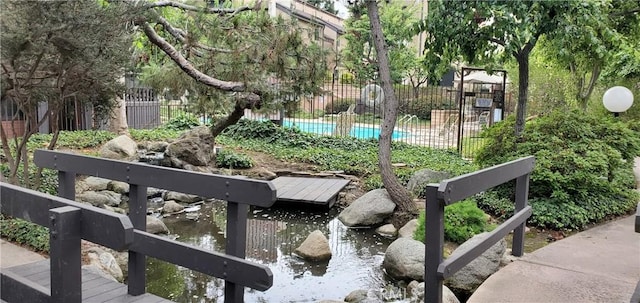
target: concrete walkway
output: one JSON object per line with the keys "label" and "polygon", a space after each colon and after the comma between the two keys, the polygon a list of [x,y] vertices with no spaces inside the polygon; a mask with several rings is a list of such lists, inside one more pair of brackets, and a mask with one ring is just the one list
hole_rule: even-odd
{"label": "concrete walkway", "polygon": [[6,241],[0,238],[0,268],[6,268],[21,265],[38,261],[46,259],[45,257],[28,249]]}
{"label": "concrete walkway", "polygon": [[[476,291],[467,302],[472,303],[517,302],[527,303],[542,302],[574,303],[601,302],[611,303],[615,302],[634,303],[640,302],[640,233],[634,232],[635,214],[579,233],[541,248],[504,267],[487,279]],[[640,190],[640,156],[635,161],[634,173]]]}
{"label": "concrete walkway", "polygon": [[488,278],[471,297],[467,302],[472,303],[511,302],[521,302],[525,303],[542,302],[576,303],[599,302],[607,303],[622,302],[629,303],[640,278],[640,233],[634,233],[634,215],[593,228],[556,242],[537,250],[506,266]]}

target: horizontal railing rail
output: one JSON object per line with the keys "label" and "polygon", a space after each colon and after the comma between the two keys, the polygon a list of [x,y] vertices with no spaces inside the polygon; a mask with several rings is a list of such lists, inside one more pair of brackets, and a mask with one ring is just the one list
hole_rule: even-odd
{"label": "horizontal railing rail", "polygon": [[[425,302],[434,303],[442,303],[442,294],[443,280],[452,276],[458,271],[471,262],[513,230],[512,255],[517,256],[522,256],[524,249],[524,233],[526,220],[532,215],[532,207],[527,205],[530,174],[534,169],[535,158],[530,156],[446,180],[438,184],[429,184],[426,189],[425,255]],[[491,232],[477,244],[465,252],[455,252],[443,262],[444,229],[444,207],[515,179],[516,180],[515,191],[515,214]]]}
{"label": "horizontal railing rail", "polygon": [[10,272],[1,272],[1,284],[2,288],[1,299],[8,302],[60,302],[78,303],[82,301],[81,281],[81,238],[117,250],[122,250],[128,247],[133,240],[133,225],[127,216],[107,211],[96,207],[85,205],[59,197],[53,196],[2,182],[0,182],[0,213],[16,218],[20,218],[49,228],[50,282],[50,289]]}
{"label": "horizontal railing rail", "polygon": [[[249,205],[264,207],[271,207],[276,199],[276,189],[272,182],[248,179],[241,177],[208,174],[146,164],[93,157],[49,150],[37,150],[34,154],[34,162],[40,167],[58,170],[58,195],[70,199],[75,199],[75,180],[78,175],[94,176],[128,183],[130,187],[129,194],[129,217],[135,229],[134,243],[129,247],[128,272],[128,294],[139,295],[145,293],[146,283],[145,271],[147,255],[205,273],[225,280],[225,302],[243,302],[244,286],[259,290],[266,290],[273,284],[273,275],[266,265],[255,264],[245,260],[247,214]],[[195,249],[176,241],[159,238],[146,232],[147,196],[147,187],[151,187],[227,201],[226,249],[224,254]],[[203,258],[196,262],[185,260],[196,257]]]}
{"label": "horizontal railing rail", "polygon": [[133,226],[130,220],[127,216],[96,207],[13,185],[0,182],[0,195],[2,203],[0,203],[0,212],[15,218],[20,218],[39,225],[50,228],[50,217],[49,210],[56,208],[67,206],[71,206],[81,210],[81,215],[83,219],[81,223],[81,237],[86,240],[117,250],[124,250],[131,244],[134,238],[133,231]]}

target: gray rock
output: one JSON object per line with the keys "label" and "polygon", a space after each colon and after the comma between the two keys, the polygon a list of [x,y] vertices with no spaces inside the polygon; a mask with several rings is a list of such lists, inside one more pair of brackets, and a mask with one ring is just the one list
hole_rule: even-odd
{"label": "gray rock", "polygon": [[376,230],[376,232],[381,235],[386,237],[390,237],[392,238],[397,236],[398,234],[398,230],[392,225],[394,224],[388,224],[380,226]]}
{"label": "gray rock", "polygon": [[[456,291],[471,293],[485,280],[499,269],[503,256],[506,250],[506,241],[502,239],[473,261],[464,267],[444,282],[451,288]],[[465,252],[471,248],[490,233],[482,233],[473,237],[465,242],[454,251],[452,255]]]}
{"label": "gray rock", "polygon": [[318,303],[343,303],[346,301],[332,300],[322,300],[320,301],[316,302]]}
{"label": "gray rock", "polygon": [[107,190],[108,189],[108,185],[111,180],[97,177],[90,176],[83,180],[86,184],[88,190],[95,191]]}
{"label": "gray rock", "polygon": [[119,206],[122,201],[122,197],[120,194],[110,191],[98,191],[100,192],[92,191],[87,191],[77,195],[76,199],[82,202],[86,202],[94,206],[98,207],[102,207],[103,205],[112,206]]}
{"label": "gray rock", "polygon": [[168,142],[164,142],[160,141],[161,142],[151,142],[147,145],[147,149],[150,151],[155,152],[165,152],[169,144]]}
{"label": "gray rock", "polygon": [[128,183],[119,181],[110,181],[107,186],[107,189],[114,192],[121,194],[128,194],[129,192],[130,186]]}
{"label": "gray rock", "polygon": [[382,265],[386,272],[393,278],[401,280],[413,280],[424,281],[425,251],[425,246],[422,242],[407,238],[399,238],[390,244],[386,251]]}
{"label": "gray rock", "polygon": [[124,281],[124,276],[122,271],[115,258],[112,254],[100,248],[96,247],[92,247],[87,250],[87,256],[89,260],[89,265],[95,265],[99,269],[115,279],[120,282]]}
{"label": "gray rock", "polygon": [[125,135],[121,135],[109,141],[103,145],[99,151],[99,156],[104,158],[117,159],[121,159],[130,160],[136,157],[137,150],[137,146],[136,142],[129,137]]}
{"label": "gray rock", "polygon": [[164,223],[164,222],[157,218],[152,216],[147,216],[147,218],[146,231],[153,234],[160,234],[165,233],[165,234],[169,233],[169,231],[167,227]]}
{"label": "gray rock", "polygon": [[296,248],[294,252],[306,260],[315,261],[325,261],[330,259],[332,255],[330,247],[327,239],[324,235],[320,230],[315,230],[308,236],[298,248]]}
{"label": "gray rock", "polygon": [[191,203],[195,202],[200,201],[203,199],[196,195],[192,195],[181,193],[169,191],[165,193],[163,198],[167,201],[172,200],[181,202],[186,203]]}
{"label": "gray rock", "polygon": [[353,202],[339,214],[338,219],[344,224],[349,227],[360,226],[369,226],[379,224],[392,214],[396,206],[385,189],[376,189],[365,194]]}
{"label": "gray rock", "polygon": [[215,158],[214,147],[214,139],[208,127],[204,126],[199,126],[184,133],[174,142],[169,144],[166,149],[166,156],[170,157],[173,164],[178,167],[182,167],[186,164],[190,164],[194,166],[207,166],[213,163]]}
{"label": "gray rock", "polygon": [[381,303],[385,301],[378,296],[378,292],[373,290],[358,289],[353,291],[346,296],[344,300],[345,302],[358,303]]}
{"label": "gray rock", "polygon": [[413,236],[418,226],[418,221],[417,219],[413,219],[409,221],[402,227],[398,230],[399,237],[404,237],[413,239]]}
{"label": "gray rock", "polygon": [[[409,295],[411,303],[418,303],[424,302],[424,282],[419,282],[415,281],[410,282],[407,288],[407,292]],[[445,303],[460,303],[459,299],[455,295],[448,287],[443,285],[443,289],[442,302]]]}
{"label": "gray rock", "polygon": [[414,173],[414,174],[410,179],[407,184],[407,189],[411,192],[417,196],[419,196],[426,185],[430,183],[438,183],[445,179],[450,178],[451,174],[447,172],[430,170],[431,169],[423,169]]}
{"label": "gray rock", "polygon": [[184,208],[184,206],[179,204],[172,200],[168,201],[167,200],[162,208],[162,212],[165,213],[174,213],[182,211]]}

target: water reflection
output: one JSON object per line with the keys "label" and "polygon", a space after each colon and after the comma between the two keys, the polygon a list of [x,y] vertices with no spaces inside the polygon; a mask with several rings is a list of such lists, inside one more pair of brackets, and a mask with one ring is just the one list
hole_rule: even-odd
{"label": "water reflection", "polygon": [[[324,211],[315,211],[279,208],[273,209],[251,209],[247,225],[247,240],[246,259],[267,265],[274,274],[274,285],[267,291],[263,292],[246,289],[245,302],[314,302],[324,299],[336,299],[341,300],[350,292],[357,289],[380,289],[387,284],[381,266],[384,252],[391,241],[380,236],[370,229],[348,229],[336,218],[338,210]],[[182,268],[171,265],[162,265],[160,261],[150,259],[148,269],[148,291],[179,302],[223,302],[224,281]],[[225,238],[226,210],[223,204],[207,204],[201,210],[202,214],[197,222],[186,219],[184,214],[164,220],[171,231],[181,241],[216,251],[223,252],[225,248]],[[308,262],[296,256],[293,251],[316,229],[321,230],[329,240],[333,258],[326,262]]]}

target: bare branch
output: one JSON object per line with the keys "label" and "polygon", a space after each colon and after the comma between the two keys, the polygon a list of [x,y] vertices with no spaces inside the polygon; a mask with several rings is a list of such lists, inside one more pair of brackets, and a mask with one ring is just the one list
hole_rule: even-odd
{"label": "bare branch", "polygon": [[224,15],[225,14],[235,14],[239,12],[250,10],[253,8],[246,6],[235,8],[216,8],[200,7],[189,5],[183,3],[171,1],[157,1],[159,2],[149,3],[144,6],[152,8],[155,7],[173,7],[188,11],[203,12],[218,14]]}
{"label": "bare branch", "polygon": [[145,34],[151,42],[160,48],[164,52],[188,75],[199,82],[214,88],[225,91],[244,91],[246,88],[243,82],[239,82],[225,81],[217,79],[207,75],[196,68],[185,58],[169,43],[157,34],[153,28],[146,21],[141,25]]}

